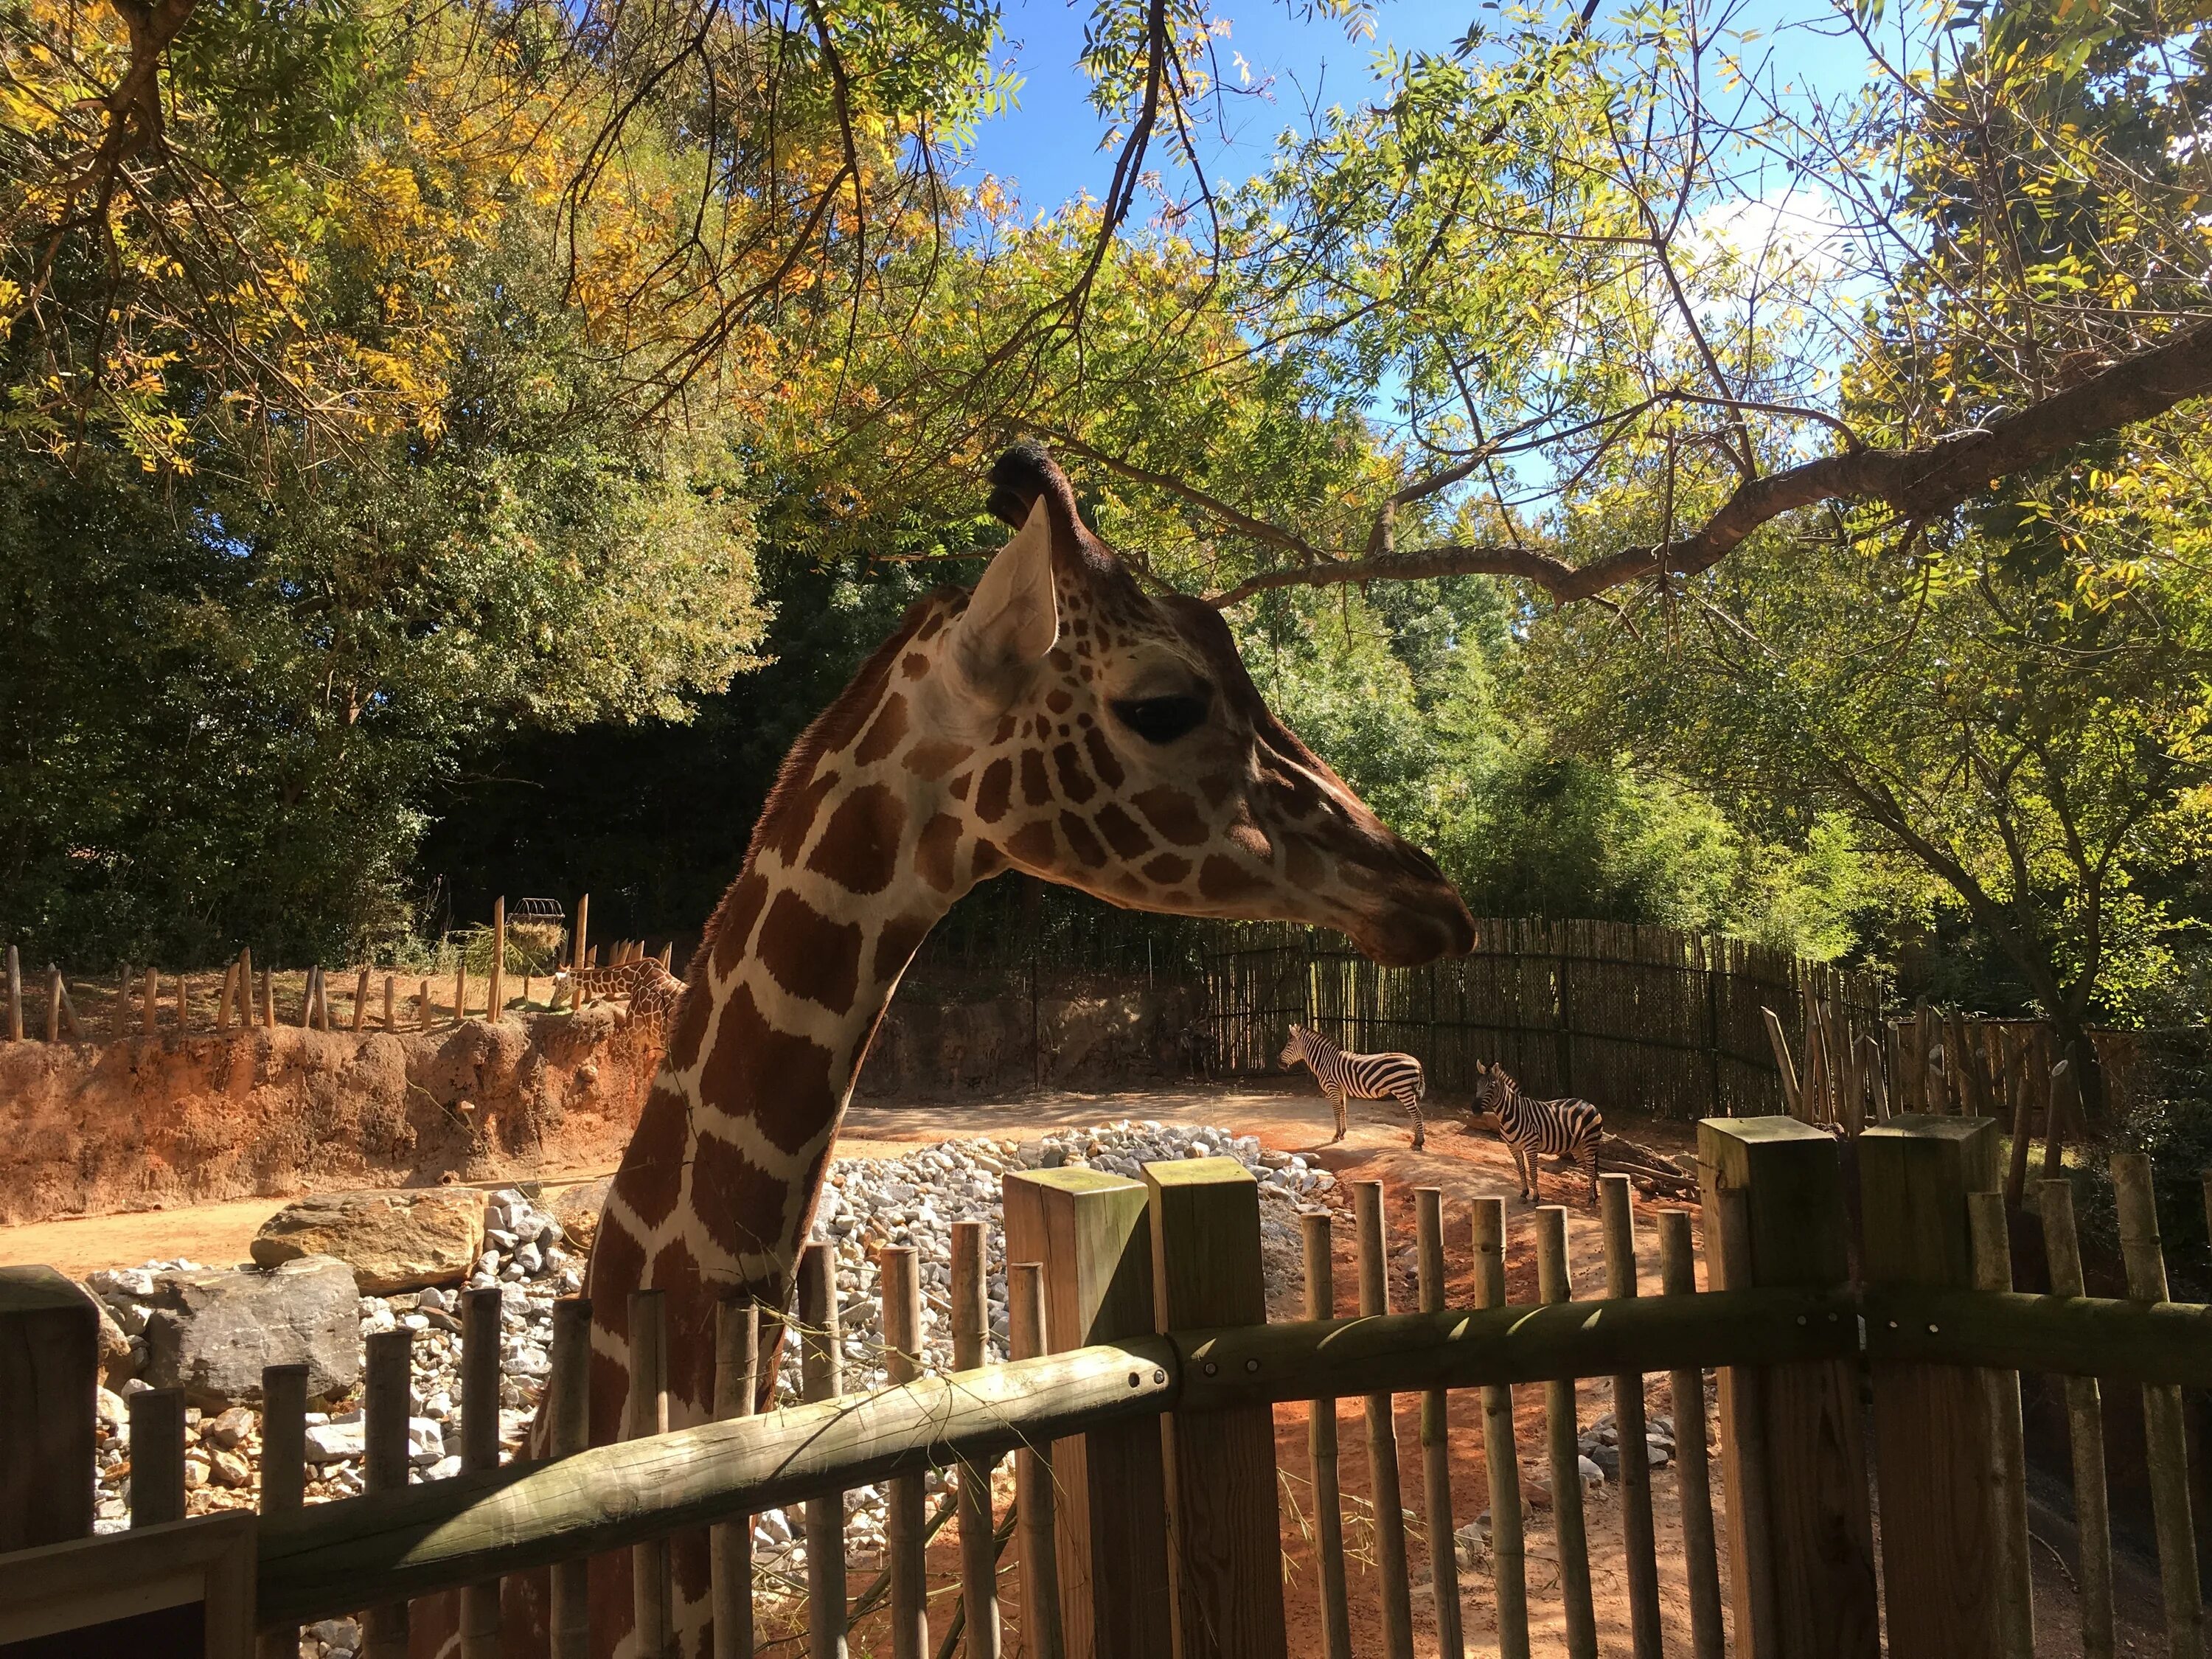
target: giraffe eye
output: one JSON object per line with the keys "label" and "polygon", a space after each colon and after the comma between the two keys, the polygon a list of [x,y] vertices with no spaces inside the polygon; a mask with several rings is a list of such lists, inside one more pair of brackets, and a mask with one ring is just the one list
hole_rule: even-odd
{"label": "giraffe eye", "polygon": [[1190,732],[1205,720],[1210,706],[1211,686],[1192,693],[1112,702],[1110,708],[1115,719],[1145,741],[1155,744],[1167,744]]}

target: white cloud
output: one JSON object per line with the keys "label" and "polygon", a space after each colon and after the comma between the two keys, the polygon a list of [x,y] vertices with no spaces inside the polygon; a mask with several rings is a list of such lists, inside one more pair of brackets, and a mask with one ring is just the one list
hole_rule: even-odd
{"label": "white cloud", "polygon": [[1771,277],[1802,276],[1822,283],[1843,275],[1850,234],[1830,198],[1815,190],[1791,186],[1778,195],[1716,204],[1695,216],[1687,238],[1699,260],[1728,252]]}

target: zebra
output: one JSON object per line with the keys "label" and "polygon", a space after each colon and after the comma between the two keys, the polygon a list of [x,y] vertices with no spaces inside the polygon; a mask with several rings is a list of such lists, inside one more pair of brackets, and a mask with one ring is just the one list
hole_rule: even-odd
{"label": "zebra", "polygon": [[1523,1197],[1533,1201],[1539,1198],[1537,1157],[1540,1154],[1570,1158],[1588,1174],[1593,1204],[1597,1198],[1597,1154],[1603,1121],[1598,1109],[1587,1101],[1572,1098],[1540,1101],[1526,1097],[1502,1065],[1492,1066],[1478,1061],[1475,1094],[1478,1109],[1495,1115],[1501,1136],[1512,1153]]}
{"label": "zebra", "polygon": [[1280,1060],[1286,1067],[1304,1062],[1317,1079],[1334,1111],[1336,1131],[1329,1145],[1344,1139],[1347,1133],[1346,1100],[1395,1100],[1412,1115],[1413,1132],[1411,1146],[1417,1150],[1425,1145],[1425,1127],[1419,1103],[1425,1091],[1425,1075],[1420,1060],[1405,1053],[1350,1054],[1311,1029],[1292,1024]]}

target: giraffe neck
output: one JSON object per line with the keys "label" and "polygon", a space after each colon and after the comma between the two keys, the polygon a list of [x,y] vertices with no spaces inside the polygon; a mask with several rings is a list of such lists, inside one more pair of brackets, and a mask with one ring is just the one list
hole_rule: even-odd
{"label": "giraffe neck", "polygon": [[711,922],[670,1028],[665,1054],[607,1200],[590,1270],[596,1352],[608,1370],[593,1382],[594,1440],[627,1384],[628,1292],[651,1288],[665,1291],[672,1424],[701,1420],[712,1403],[714,1305],[741,1295],[776,1310],[785,1304],[840,1121],[874,1030],[921,939],[995,856],[975,851],[952,880],[942,860],[927,857],[927,781],[900,770],[890,781],[868,738],[903,707],[878,683],[854,709],[833,709],[829,738],[795,755],[757,825],[746,862]]}

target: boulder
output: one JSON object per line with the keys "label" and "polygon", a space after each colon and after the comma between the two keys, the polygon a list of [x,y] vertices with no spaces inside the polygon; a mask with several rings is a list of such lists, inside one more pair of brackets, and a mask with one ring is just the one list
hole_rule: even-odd
{"label": "boulder", "polygon": [[588,1255],[611,1182],[608,1177],[563,1189],[541,1206],[543,1212],[556,1221],[577,1253]]}
{"label": "boulder", "polygon": [[310,1394],[331,1396],[353,1389],[362,1375],[359,1293],[353,1272],[344,1262],[328,1256],[307,1256],[268,1269],[173,1271],[158,1275],[147,1322],[144,1381],[153,1387],[183,1387],[195,1403],[218,1407],[259,1398],[262,1369],[269,1364],[307,1364]]}
{"label": "boulder", "polygon": [[254,1262],[268,1268],[308,1255],[333,1256],[352,1267],[362,1294],[380,1295],[461,1280],[483,1249],[483,1202],[476,1190],[459,1187],[335,1194],[307,1198],[289,1206],[265,1223],[250,1247]]}

